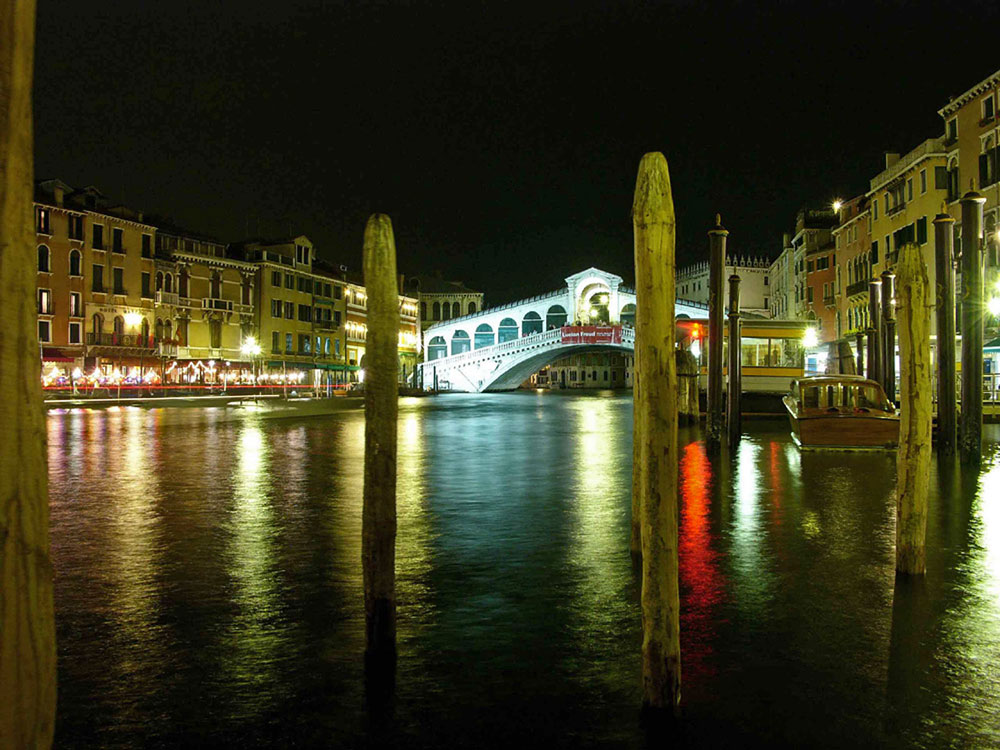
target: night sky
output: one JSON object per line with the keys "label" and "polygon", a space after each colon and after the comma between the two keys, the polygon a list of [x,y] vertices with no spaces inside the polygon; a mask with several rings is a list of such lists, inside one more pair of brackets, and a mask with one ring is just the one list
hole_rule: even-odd
{"label": "night sky", "polygon": [[233,242],[250,236],[306,233],[317,244],[320,256],[358,269],[364,220],[374,210],[392,215],[401,273],[441,273],[485,291],[490,303],[557,288],[565,276],[592,265],[632,278],[631,200],[637,164],[644,151],[663,150],[670,163],[678,221],[678,262],[704,258],[712,216],[721,211],[733,251],[776,255],[799,206],[822,207],[865,190],[886,150],[906,151],[944,130],[936,109],[1000,67],[999,4],[764,4],[588,2],[336,2],[324,0],[84,3],[77,0],[39,0],[35,90],[36,178],[59,177],[75,186],[95,184],[113,199]]}

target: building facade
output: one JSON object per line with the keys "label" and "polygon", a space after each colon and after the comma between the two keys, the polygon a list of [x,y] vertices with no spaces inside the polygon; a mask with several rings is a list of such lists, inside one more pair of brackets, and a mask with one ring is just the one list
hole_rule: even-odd
{"label": "building facade", "polygon": [[863,332],[868,326],[868,314],[869,282],[872,276],[871,253],[871,214],[867,195],[863,195],[844,202],[837,207],[838,225],[833,231],[836,259],[836,287],[837,305],[835,338],[839,339]]}
{"label": "building facade", "polygon": [[407,295],[418,300],[421,327],[422,331],[431,324],[476,313],[484,308],[484,293],[469,289],[461,281],[447,281],[438,276],[417,275],[407,278],[404,287]]}
{"label": "building facade", "polygon": [[[742,311],[767,317],[771,315],[770,261],[762,256],[741,256],[727,255],[724,273],[726,284],[726,300],[728,304],[728,278],[734,274],[740,276],[740,307]],[[709,262],[700,262],[678,270],[676,285],[678,298],[708,305],[709,295]]]}

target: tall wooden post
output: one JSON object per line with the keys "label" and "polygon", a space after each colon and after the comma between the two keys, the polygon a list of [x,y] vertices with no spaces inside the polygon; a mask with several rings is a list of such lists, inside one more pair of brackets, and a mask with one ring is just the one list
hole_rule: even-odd
{"label": "tall wooden post", "polygon": [[867,378],[882,383],[881,360],[881,340],[879,327],[881,323],[881,280],[872,278],[869,283],[869,302],[868,306],[869,318],[869,326],[867,330],[867,345],[868,363]]}
{"label": "tall wooden post", "polygon": [[0,307],[6,324],[0,330],[0,421],[5,425],[4,446],[0,453],[0,748],[48,748],[52,742],[56,704],[56,661],[53,604],[53,574],[50,556],[46,453],[36,309],[36,263],[33,212],[32,81],[35,22],[35,0],[18,0],[0,5],[0,291]]}
{"label": "tall wooden post", "polygon": [[900,279],[897,309],[899,314],[900,380],[900,428],[897,467],[896,567],[899,573],[920,574],[925,572],[925,540],[927,517],[927,498],[930,473],[932,416],[931,403],[931,370],[929,336],[929,284],[926,269],[919,246],[907,243],[900,251],[897,267]]}
{"label": "tall wooden post", "polygon": [[367,300],[366,366],[365,389],[365,448],[362,535],[362,549],[366,623],[366,658],[383,664],[394,660],[396,607],[395,586],[397,412],[398,391],[397,376],[397,345],[399,322],[396,259],[393,230],[389,216],[374,214],[368,220],[364,234],[363,261]]}
{"label": "tall wooden post", "polygon": [[938,453],[943,456],[954,456],[957,442],[956,348],[955,293],[953,238],[954,219],[943,211],[933,219],[935,233],[936,307],[938,441],[937,445]]}
{"label": "tall wooden post", "polygon": [[741,416],[741,340],[740,317],[740,276],[734,273],[729,278],[729,297],[728,376],[727,413],[728,444],[732,448],[738,445],[742,431]]}
{"label": "tall wooden post", "polygon": [[896,395],[896,329],[894,300],[895,294],[895,274],[887,269],[881,273],[882,282],[881,289],[882,329],[881,336],[882,348],[881,367],[884,389],[890,401],[895,401]]}
{"label": "tall wooden post", "polygon": [[960,454],[963,462],[976,464],[980,463],[983,405],[982,388],[983,374],[983,321],[984,305],[982,235],[983,205],[986,199],[977,192],[971,190],[961,198],[962,224],[962,285],[961,332],[962,336],[961,417],[959,440]]}
{"label": "tall wooden post", "polygon": [[728,232],[721,226],[721,217],[717,213],[715,227],[708,232],[710,261],[709,268],[708,380],[707,401],[707,444],[710,450],[716,450],[721,445],[724,419],[723,406],[723,328],[725,289],[725,267],[726,247]]}
{"label": "tall wooden post", "polygon": [[646,436],[641,455],[643,488],[640,511],[642,551],[642,670],[644,707],[649,712],[675,714],[679,711],[681,676],[679,628],[677,465],[677,382],[675,358],[675,222],[668,166],[662,153],[646,153],[639,166],[633,206],[634,248],[636,285],[636,351],[642,351],[636,362],[641,369],[639,403]]}
{"label": "tall wooden post", "polygon": [[864,334],[860,331],[855,334],[856,338],[856,373],[859,375],[864,376],[865,372],[865,362],[864,349],[865,345]]}

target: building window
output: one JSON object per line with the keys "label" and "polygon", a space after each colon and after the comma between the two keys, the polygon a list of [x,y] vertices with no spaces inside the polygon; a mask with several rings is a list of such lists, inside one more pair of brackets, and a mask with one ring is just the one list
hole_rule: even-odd
{"label": "building window", "polygon": [[82,327],[80,322],[74,322],[69,322],[68,337],[68,343],[73,344],[80,344],[82,341]]}
{"label": "building window", "polygon": [[295,316],[295,307],[294,303],[285,301],[284,305],[285,311],[285,319],[293,320]]}
{"label": "building window", "polygon": [[71,292],[69,298],[70,306],[69,317],[82,317],[82,312],[81,297],[80,293],[75,292]]}
{"label": "building window", "polygon": [[147,272],[143,272],[141,275],[141,296],[144,298],[152,298],[151,283],[151,274]]}
{"label": "building window", "polygon": [[43,234],[50,234],[50,211],[45,208],[36,208],[36,232]]}
{"label": "building window", "polygon": [[143,233],[141,241],[141,255],[145,258],[152,258],[152,241],[151,235]]}
{"label": "building window", "polygon": [[102,293],[105,291],[103,277],[103,266],[95,263],[92,267],[92,291]]}
{"label": "building window", "polygon": [[52,314],[52,299],[51,290],[47,289],[37,289],[37,312],[40,314]]}
{"label": "building window", "polygon": [[341,311],[333,311],[333,321],[334,327],[340,327],[342,318]]}
{"label": "building window", "polygon": [[272,331],[272,352],[276,353],[280,352],[280,332],[276,331]]}
{"label": "building window", "polygon": [[120,267],[115,267],[113,270],[113,293],[117,295],[122,295],[126,294],[124,286],[123,275],[124,277],[124,269]]}
{"label": "building window", "polygon": [[281,287],[282,283],[282,273],[279,271],[272,271],[271,276],[271,285],[275,287]]}
{"label": "building window", "polygon": [[118,253],[124,253],[125,251],[123,245],[123,230],[116,227],[112,229],[112,251]]}
{"label": "building window", "polygon": [[873,220],[878,220],[878,202],[877,198],[872,201],[872,210],[873,214],[872,216]]}
{"label": "building window", "polygon": [[222,324],[221,320],[214,319],[209,322],[210,342],[210,346],[217,349],[222,347]]}
{"label": "building window", "polygon": [[50,273],[50,258],[51,254],[49,248],[44,244],[38,246],[37,252],[38,272]]}
{"label": "building window", "polygon": [[947,124],[947,141],[957,141],[957,117],[950,120]]}
{"label": "building window", "polygon": [[927,217],[920,217],[916,223],[916,242],[921,245],[926,244],[928,239],[927,236]]}
{"label": "building window", "polygon": [[82,275],[81,264],[81,259],[82,257],[80,251],[74,249],[70,252],[69,259],[69,275],[72,276],[78,277]]}
{"label": "building window", "polygon": [[298,320],[302,322],[311,322],[312,318],[312,308],[308,305],[298,304]]}
{"label": "building window", "polygon": [[339,285],[334,285],[333,291],[334,293],[334,299],[341,299],[343,295],[343,287]]}
{"label": "building window", "polygon": [[282,301],[277,299],[271,299],[271,318],[282,318]]}
{"label": "building window", "polygon": [[47,343],[51,342],[51,322],[42,320],[38,322],[38,340],[42,343]]}
{"label": "building window", "polygon": [[983,120],[993,120],[995,113],[995,101],[992,93],[983,100]]}
{"label": "building window", "polygon": [[71,215],[68,217],[69,221],[68,235],[70,239],[82,241],[84,238],[84,233],[83,216]]}
{"label": "building window", "polygon": [[295,280],[293,275],[287,274],[285,276],[285,288],[291,290],[295,290]]}
{"label": "building window", "polygon": [[927,189],[927,170],[923,169],[920,173],[920,190],[921,194],[926,193]]}
{"label": "building window", "polygon": [[912,202],[913,198],[913,182],[912,178],[908,178],[906,183],[907,195],[907,200]]}
{"label": "building window", "polygon": [[285,333],[285,352],[289,354],[293,352],[293,334],[289,333]]}
{"label": "building window", "polygon": [[92,245],[93,249],[102,250],[104,249],[104,244],[103,225],[97,224],[92,225]]}

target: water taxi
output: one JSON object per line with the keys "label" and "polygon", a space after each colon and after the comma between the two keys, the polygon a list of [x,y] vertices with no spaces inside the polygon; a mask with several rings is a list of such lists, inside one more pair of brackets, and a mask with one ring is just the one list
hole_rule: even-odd
{"label": "water taxi", "polygon": [[877,382],[853,375],[824,375],[793,380],[791,392],[782,399],[790,418],[792,435],[797,444],[804,448],[869,449],[895,448],[898,442],[899,414]]}

